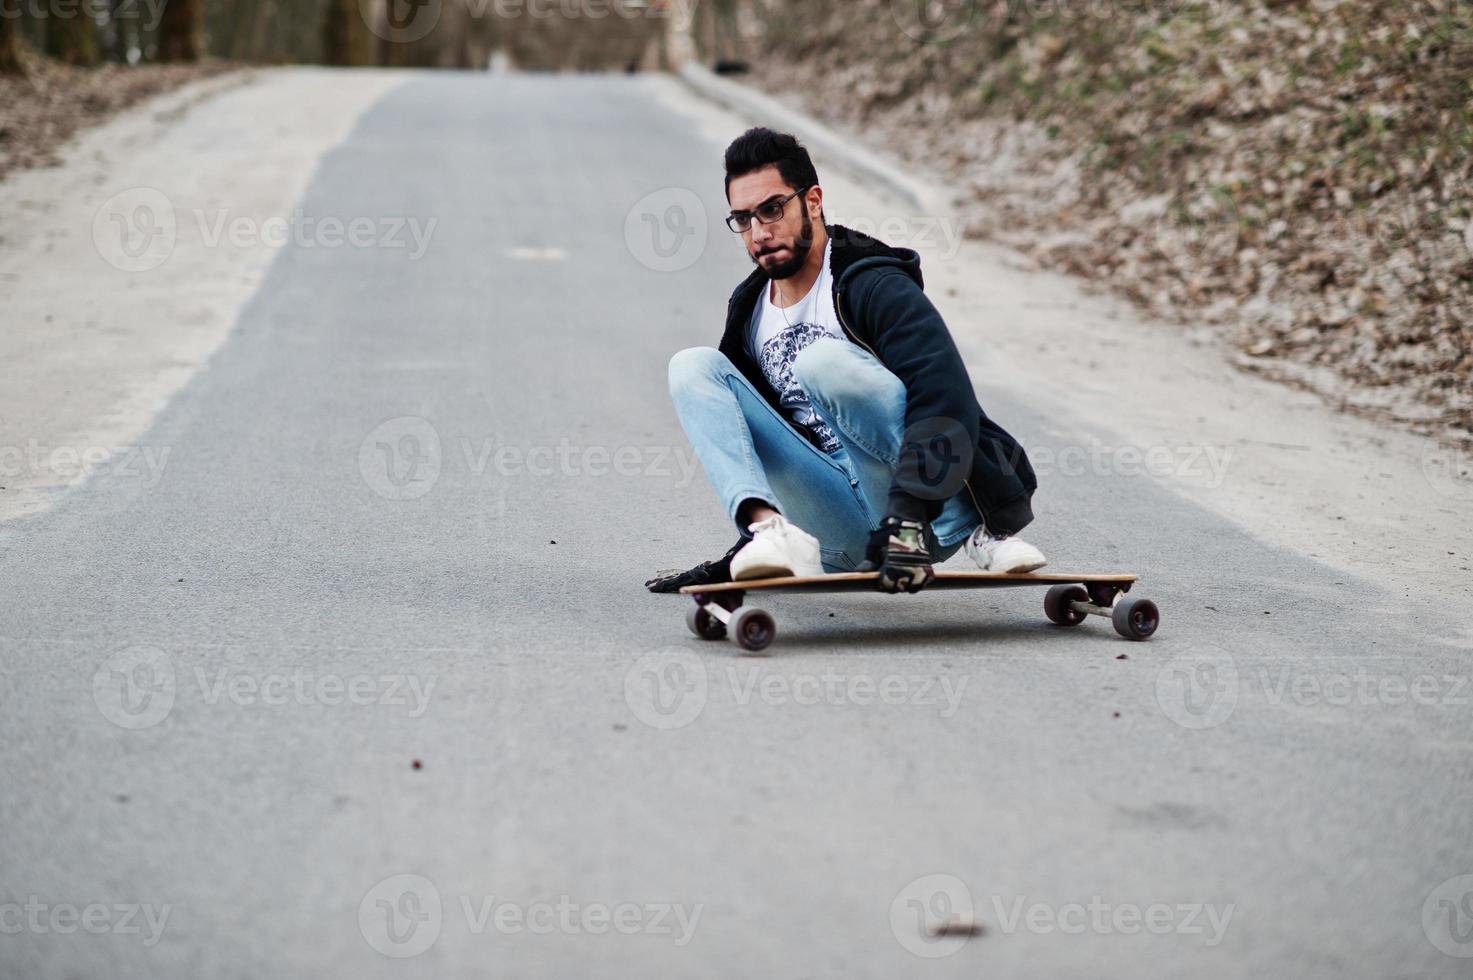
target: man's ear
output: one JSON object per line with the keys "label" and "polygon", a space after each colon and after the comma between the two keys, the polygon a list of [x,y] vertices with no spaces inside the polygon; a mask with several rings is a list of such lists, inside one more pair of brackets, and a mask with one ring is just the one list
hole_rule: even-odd
{"label": "man's ear", "polygon": [[823,192],[821,186],[815,184],[807,193],[805,200],[805,204],[809,207],[810,217],[822,218],[823,202]]}

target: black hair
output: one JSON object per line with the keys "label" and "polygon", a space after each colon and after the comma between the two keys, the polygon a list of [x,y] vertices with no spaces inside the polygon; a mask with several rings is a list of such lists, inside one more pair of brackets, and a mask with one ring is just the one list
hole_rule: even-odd
{"label": "black hair", "polygon": [[808,152],[794,136],[762,127],[757,127],[748,130],[731,143],[725,153],[725,182],[729,200],[729,187],[732,180],[774,164],[784,181],[796,191],[819,184],[818,176]]}

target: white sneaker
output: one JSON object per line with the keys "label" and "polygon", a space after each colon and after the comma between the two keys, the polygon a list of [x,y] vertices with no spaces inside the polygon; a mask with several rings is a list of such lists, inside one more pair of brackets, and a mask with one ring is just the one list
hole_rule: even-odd
{"label": "white sneaker", "polygon": [[966,553],[983,572],[1020,573],[1033,571],[1047,564],[1045,557],[1038,548],[1014,537],[993,537],[984,525],[980,525],[966,540],[964,547]]}
{"label": "white sneaker", "polygon": [[819,540],[777,514],[762,521],[750,524],[748,528],[754,537],[732,557],[731,574],[733,580],[794,576],[814,576],[823,574]]}

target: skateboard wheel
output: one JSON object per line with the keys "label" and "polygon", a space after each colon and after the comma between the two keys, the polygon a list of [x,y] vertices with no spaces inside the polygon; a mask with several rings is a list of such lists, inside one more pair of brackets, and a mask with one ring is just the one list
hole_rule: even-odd
{"label": "skateboard wheel", "polygon": [[715,618],[702,605],[694,605],[687,610],[686,621],[688,627],[692,633],[704,640],[721,640],[727,635],[727,626]]}
{"label": "skateboard wheel", "polygon": [[1076,610],[1071,606],[1072,601],[1090,602],[1090,595],[1084,587],[1079,585],[1060,584],[1052,586],[1045,595],[1044,604],[1046,616],[1051,622],[1063,626],[1078,625],[1086,618],[1086,614]]}
{"label": "skateboard wheel", "polygon": [[1114,627],[1119,634],[1131,640],[1144,640],[1151,636],[1156,630],[1159,624],[1159,610],[1150,599],[1122,597],[1113,607],[1111,616]]}
{"label": "skateboard wheel", "polygon": [[729,625],[732,639],[744,650],[756,653],[764,650],[772,643],[776,633],[775,622],[772,616],[764,610],[753,608],[742,608],[734,613]]}

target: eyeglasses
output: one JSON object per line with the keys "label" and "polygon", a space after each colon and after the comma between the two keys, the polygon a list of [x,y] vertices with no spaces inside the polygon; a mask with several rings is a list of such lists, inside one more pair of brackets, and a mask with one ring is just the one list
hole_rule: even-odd
{"label": "eyeglasses", "polygon": [[781,220],[785,212],[786,204],[794,198],[804,194],[813,185],[809,185],[783,197],[769,199],[751,211],[732,211],[726,219],[726,224],[734,233],[744,233],[750,230],[754,216],[761,224],[771,224]]}

